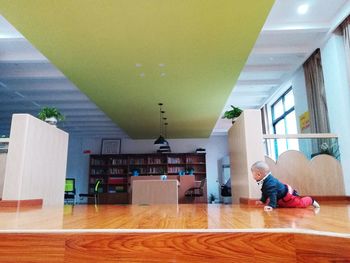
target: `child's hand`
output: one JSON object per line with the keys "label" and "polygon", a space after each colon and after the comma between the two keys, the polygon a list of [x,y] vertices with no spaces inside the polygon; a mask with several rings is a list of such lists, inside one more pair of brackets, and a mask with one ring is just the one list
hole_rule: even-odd
{"label": "child's hand", "polygon": [[270,206],[264,206],[264,211],[271,211],[274,209]]}
{"label": "child's hand", "polygon": [[257,205],[263,205],[264,203],[262,201],[258,200],[254,203]]}

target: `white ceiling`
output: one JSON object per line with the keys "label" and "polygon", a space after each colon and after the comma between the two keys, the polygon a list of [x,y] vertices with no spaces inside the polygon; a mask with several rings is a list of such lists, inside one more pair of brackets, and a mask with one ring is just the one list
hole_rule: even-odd
{"label": "white ceiling", "polygon": [[66,131],[71,135],[84,136],[93,136],[115,138],[127,138],[128,136],[113,122],[86,96],[82,93],[53,65],[0,15],[0,135],[9,135],[11,119],[12,113],[28,113],[36,116],[42,106],[52,106],[56,107],[66,116],[66,120],[58,125],[61,128]]}
{"label": "white ceiling", "polygon": [[[245,109],[258,109],[262,107],[274,93],[276,93],[282,84],[287,81],[315,50],[323,45],[333,31],[350,13],[350,0],[276,0],[276,1],[259,36],[242,72],[232,92],[227,101],[222,113],[230,109],[230,104]],[[225,134],[232,124],[230,120],[223,119],[219,118],[212,134],[216,135]],[[307,4],[309,8],[307,13],[303,15],[297,14],[298,7],[303,4]]]}
{"label": "white ceiling", "polygon": [[[276,0],[276,1],[241,74],[222,112],[228,110],[231,104],[243,108],[254,108],[258,109],[278,90],[282,83],[289,79],[316,48],[321,47],[341,21],[350,13],[350,0]],[[41,107],[48,105],[58,107],[67,119],[59,126],[71,135],[84,136],[93,136],[127,138],[126,134],[114,123],[92,102],[82,93],[54,66],[0,15],[0,135],[8,135],[12,113],[28,113],[36,115]],[[219,118],[212,134],[226,134],[228,129],[231,125],[230,121]],[[304,15],[298,15],[297,8],[302,4],[309,4],[309,11]]]}

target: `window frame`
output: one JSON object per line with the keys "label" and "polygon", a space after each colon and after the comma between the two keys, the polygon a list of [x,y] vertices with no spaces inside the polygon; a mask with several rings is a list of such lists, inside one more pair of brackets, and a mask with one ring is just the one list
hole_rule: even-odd
{"label": "window frame", "polygon": [[[288,93],[292,91],[294,97],[294,93],[291,85],[271,106],[271,111],[272,123],[273,133],[276,134],[276,125],[277,125],[279,121],[284,120],[284,124],[285,134],[288,134],[288,130],[286,118],[290,113],[295,112],[295,102],[294,105],[290,109],[286,110],[285,103],[285,98]],[[276,119],[275,118],[275,106],[282,100],[283,114]],[[275,157],[277,161],[279,153],[278,150],[277,138],[274,143],[275,153]],[[289,147],[289,143],[287,139],[286,141],[286,146],[288,150]]]}
{"label": "window frame", "polygon": [[[288,93],[292,91],[292,85],[288,90],[283,93],[271,106],[272,119],[272,123],[274,134],[276,134],[276,124],[283,119],[285,119],[287,116],[289,114],[293,111],[295,111],[295,105],[288,110],[286,112],[285,105],[285,98]],[[277,103],[281,101],[282,99],[283,113],[283,114],[276,119],[275,118],[275,110],[274,108]],[[285,129],[286,135],[288,132],[287,126],[285,120]],[[294,96],[294,93],[293,94]]]}

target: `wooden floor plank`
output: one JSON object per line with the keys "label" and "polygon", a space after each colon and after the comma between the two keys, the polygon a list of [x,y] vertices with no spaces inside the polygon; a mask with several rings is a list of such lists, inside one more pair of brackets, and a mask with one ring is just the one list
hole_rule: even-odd
{"label": "wooden floor plank", "polygon": [[275,262],[277,258],[279,262],[294,262],[296,259],[296,255],[294,238],[294,234],[288,234],[288,233],[276,235],[276,234],[271,235],[271,233],[260,234],[252,235],[251,246],[255,247],[254,248],[254,257],[256,262]]}
{"label": "wooden floor plank", "polygon": [[32,262],[39,263],[46,262],[59,263],[64,262],[65,244],[65,237],[61,235],[43,234],[0,234],[0,262],[6,262],[10,263],[15,262]]}
{"label": "wooden floor plank", "polygon": [[[200,262],[204,260],[208,260],[212,262],[224,262],[230,259],[240,260],[244,260],[250,257],[253,262],[252,248],[250,252],[241,247],[239,253],[233,249],[232,244],[235,239],[226,238],[226,245],[221,247],[218,239],[222,240],[222,237],[211,234],[166,233],[159,234],[139,234],[105,235],[101,238],[97,235],[85,235],[83,242],[79,236],[71,237],[68,243],[69,248],[68,250],[69,256],[77,259],[82,258],[86,260],[98,261],[102,258],[108,261],[118,259],[118,262],[147,262]],[[245,235],[238,235],[237,240],[246,239]],[[91,251],[90,255],[86,255],[85,251]]]}
{"label": "wooden floor plank", "polygon": [[300,235],[300,238],[296,239],[296,244],[297,258],[298,262],[306,262],[310,263],[315,262],[350,262],[350,239],[346,238],[329,237],[310,235]]}

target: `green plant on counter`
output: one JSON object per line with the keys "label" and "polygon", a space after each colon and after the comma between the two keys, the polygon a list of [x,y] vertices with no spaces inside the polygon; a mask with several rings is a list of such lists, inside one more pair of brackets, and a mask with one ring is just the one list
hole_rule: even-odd
{"label": "green plant on counter", "polygon": [[38,118],[44,121],[47,119],[51,118],[53,117],[57,119],[57,121],[63,121],[65,119],[64,115],[63,115],[54,107],[45,107],[41,109],[41,110],[38,114]]}
{"label": "green plant on counter", "polygon": [[231,104],[232,109],[228,111],[225,112],[223,117],[222,118],[232,119],[233,121],[238,117],[239,117],[242,112],[241,108],[235,107],[232,105]]}

